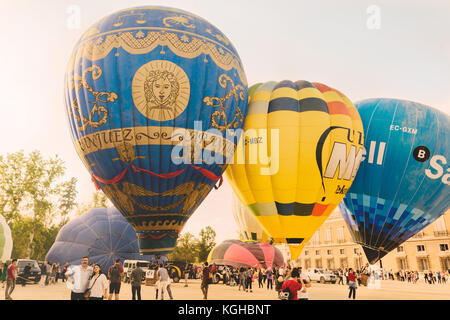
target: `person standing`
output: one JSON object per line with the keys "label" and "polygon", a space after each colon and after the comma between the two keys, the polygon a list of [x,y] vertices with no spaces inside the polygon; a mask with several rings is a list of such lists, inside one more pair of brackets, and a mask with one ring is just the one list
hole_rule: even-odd
{"label": "person standing", "polygon": [[246,288],[245,283],[246,279],[245,270],[242,266],[239,270],[239,283],[238,290],[239,292],[242,285],[242,287],[244,292]]}
{"label": "person standing", "polygon": [[88,285],[89,289],[88,288],[89,292],[88,300],[102,300],[107,296],[108,292],[108,280],[105,275],[101,272],[101,268],[98,264],[94,264],[93,269],[93,274],[90,280]]}
{"label": "person standing", "polygon": [[109,291],[109,295],[108,300],[112,300],[113,294],[115,295],[115,300],[119,300],[119,297],[121,285],[121,281],[124,271],[123,267],[121,265],[120,259],[117,259],[114,265],[109,268],[108,273],[108,277],[110,282]]}
{"label": "person standing", "polygon": [[136,300],[136,296],[137,296],[137,300],[141,300],[141,289],[142,279],[144,275],[144,271],[140,268],[139,263],[136,268],[131,272],[131,277],[130,275],[131,280],[132,298],[132,300]]}
{"label": "person standing", "polygon": [[299,267],[298,270],[299,274],[299,278],[302,280],[303,284],[305,290],[302,290],[298,292],[298,300],[309,300],[308,287],[309,289],[311,287],[311,283],[307,274],[302,271],[302,267]]}
{"label": "person standing", "polygon": [[350,299],[352,294],[353,294],[353,300],[355,300],[356,294],[356,286],[357,288],[356,281],[356,276],[354,272],[353,274],[353,270],[351,267],[348,271],[347,278],[348,278],[349,292],[348,298]]}
{"label": "person standing", "polygon": [[7,281],[5,292],[5,300],[13,300],[11,297],[12,292],[14,291],[17,277],[17,272],[16,267],[17,263],[17,259],[13,259],[11,264],[8,267],[6,274],[6,283]]}
{"label": "person standing", "polygon": [[23,278],[21,280],[22,282],[22,286],[25,287],[25,286],[29,280],[29,279],[31,275],[31,264],[29,263],[24,267]]}
{"label": "person standing", "polygon": [[269,286],[271,291],[273,288],[273,273],[271,269],[272,268],[268,268],[266,271],[267,283],[267,289],[269,289]]}
{"label": "person standing", "polygon": [[6,279],[7,275],[7,270],[8,266],[7,262],[6,262],[2,264],[2,268],[1,279],[0,279],[2,284],[2,288],[6,287],[5,286]]}
{"label": "person standing", "polygon": [[[158,291],[161,295],[161,300],[164,300],[164,293],[168,291],[169,280],[170,278],[167,269],[161,265],[160,265],[157,271],[157,280],[158,284],[157,288],[156,299],[158,299]],[[169,296],[171,295],[170,293]]]}
{"label": "person standing", "polygon": [[245,274],[246,278],[246,284],[245,291],[248,292],[252,292],[252,288],[253,274],[253,269],[251,268],[249,268]]}
{"label": "person standing", "polygon": [[68,269],[68,270],[65,274],[66,279],[70,282],[72,286],[71,291],[71,300],[86,300],[85,293],[88,288],[90,279],[93,272],[92,268],[88,264],[90,259],[86,256],[81,259],[81,265],[74,266]]}
{"label": "person standing", "polygon": [[306,292],[306,289],[300,276],[297,268],[293,268],[291,272],[291,276],[288,279],[283,282],[283,284],[281,288],[281,292],[285,293],[287,292],[289,293],[288,298],[288,300],[298,300],[298,293],[299,291]]}
{"label": "person standing", "polygon": [[258,271],[258,288],[263,288],[263,274],[261,268]]}
{"label": "person standing", "polygon": [[340,284],[344,285],[343,280],[343,272],[340,268],[338,272],[339,280],[338,285]]}
{"label": "person standing", "polygon": [[202,272],[202,277],[201,288],[203,295],[203,300],[207,300],[208,290],[211,274],[210,275],[210,270],[208,266],[208,262],[204,262],[204,264]]}
{"label": "person standing", "polygon": [[45,279],[46,271],[47,261],[44,261],[40,266],[41,274],[41,278],[39,283],[39,287],[44,287],[45,281],[46,277]]}
{"label": "person standing", "polygon": [[45,276],[46,274],[45,281],[45,285],[47,286],[49,284],[51,276],[52,266],[51,262],[47,262],[46,267]]}
{"label": "person standing", "polygon": [[189,274],[190,272],[188,263],[186,263],[184,271],[185,284],[184,287],[188,287],[188,280]]}

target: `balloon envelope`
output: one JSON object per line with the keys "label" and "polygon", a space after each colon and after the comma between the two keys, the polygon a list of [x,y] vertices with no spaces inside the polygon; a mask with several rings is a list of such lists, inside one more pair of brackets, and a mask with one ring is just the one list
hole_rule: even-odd
{"label": "balloon envelope", "polygon": [[448,162],[450,158],[450,120],[448,115],[426,105],[409,101],[394,99],[369,99],[355,103],[364,125],[366,159],[362,162],[356,178],[340,206],[341,211],[355,242],[362,245],[369,262],[373,264],[399,245],[434,221],[450,207],[450,178]]}
{"label": "balloon envelope", "polygon": [[59,232],[54,243],[50,249],[46,256],[46,260],[55,263],[76,265],[81,264],[81,260],[84,256],[88,256],[90,261],[99,264],[104,272],[107,272],[110,266],[114,264],[116,259],[120,259],[122,263],[125,259],[136,260],[144,260],[149,261],[151,257],[140,255],[137,240],[136,233],[131,226],[115,208],[95,208],[87,211],[64,226]]}
{"label": "balloon envelope", "polygon": [[226,174],[238,198],[249,207],[261,225],[276,243],[286,243],[290,246],[292,260],[296,259],[307,242],[340,202],[350,186],[358,168],[363,152],[363,137],[362,124],[358,113],[350,100],[340,92],[320,83],[283,81],[258,84],[250,88],[250,101],[244,127],[246,135],[237,147],[235,162],[227,170]]}
{"label": "balloon envelope", "polygon": [[240,133],[232,130],[242,128],[248,102],[247,81],[240,59],[234,47],[225,35],[204,19],[185,11],[163,7],[139,7],[119,11],[102,19],[87,30],[76,45],[66,71],[65,88],[65,103],[72,135],[77,152],[92,176],[94,183],[99,186],[138,233],[141,254],[166,254],[172,251],[179,234],[188,219],[219,179],[226,166],[224,162],[233,155]]}
{"label": "balloon envelope", "polygon": [[233,216],[237,225],[238,225],[240,235],[242,240],[251,240],[261,242],[267,242],[269,239],[269,237],[256,219],[251,211],[244,205],[240,201],[237,197],[233,195],[232,202],[232,206]]}
{"label": "balloon envelope", "polygon": [[2,215],[0,215],[0,261],[5,262],[11,258],[11,255],[13,246],[13,242],[12,238],[11,231],[6,221]]}
{"label": "balloon envelope", "polygon": [[227,265],[235,267],[273,268],[271,267],[282,266],[285,264],[281,251],[270,244],[250,241],[245,242],[238,240],[225,240],[211,250],[208,258],[208,262],[213,263]]}

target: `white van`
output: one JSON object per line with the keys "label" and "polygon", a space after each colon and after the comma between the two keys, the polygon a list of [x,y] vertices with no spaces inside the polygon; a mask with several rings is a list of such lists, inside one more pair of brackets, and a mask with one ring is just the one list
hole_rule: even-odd
{"label": "white van", "polygon": [[124,273],[123,281],[127,283],[131,281],[130,280],[131,272],[139,266],[144,272],[144,275],[143,280],[145,280],[145,274],[147,270],[149,270],[150,265],[150,261],[140,260],[125,260],[123,265]]}

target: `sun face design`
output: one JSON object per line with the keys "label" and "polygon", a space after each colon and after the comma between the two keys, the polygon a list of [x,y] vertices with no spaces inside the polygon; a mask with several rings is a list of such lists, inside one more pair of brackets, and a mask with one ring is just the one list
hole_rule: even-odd
{"label": "sun face design", "polygon": [[185,72],[177,65],[168,61],[159,60],[152,61],[142,66],[136,73],[133,79],[132,90],[133,101],[140,112],[149,119],[160,121],[167,121],[175,118],[184,111],[189,101],[190,91],[190,85],[189,80]]}

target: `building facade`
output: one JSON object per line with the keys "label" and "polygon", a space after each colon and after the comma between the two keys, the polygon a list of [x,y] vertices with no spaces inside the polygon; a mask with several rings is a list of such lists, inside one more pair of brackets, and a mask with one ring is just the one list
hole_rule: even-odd
{"label": "building facade", "polygon": [[[395,272],[401,270],[426,271],[450,271],[450,209],[445,214],[416,235],[411,238],[382,258],[381,262],[384,270],[392,270]],[[355,269],[359,269],[368,263],[361,246],[353,242],[351,235],[340,212],[336,209],[314,235],[306,245],[303,251],[295,263],[305,268],[316,268],[333,269],[346,268],[350,267]]]}

